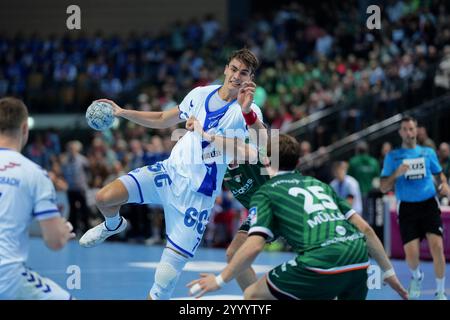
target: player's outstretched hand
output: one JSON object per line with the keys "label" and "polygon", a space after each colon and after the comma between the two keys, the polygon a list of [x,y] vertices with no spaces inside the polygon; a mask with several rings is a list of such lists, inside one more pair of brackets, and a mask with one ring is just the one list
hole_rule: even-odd
{"label": "player's outstretched hand", "polygon": [[403,287],[396,275],[392,275],[392,276],[385,278],[384,281],[386,283],[394,290],[405,300],[409,299],[408,298],[408,294],[407,290]]}
{"label": "player's outstretched hand", "polygon": [[216,281],[216,278],[214,274],[200,273],[201,278],[193,281],[186,285],[189,289],[190,287],[189,294],[191,296],[195,296],[197,299],[201,297],[206,293],[208,292],[212,292],[217,290],[220,288]]}
{"label": "player's outstretched hand", "polygon": [[247,113],[251,112],[251,105],[253,101],[256,88],[256,84],[254,82],[250,81],[245,81],[247,82],[243,82],[239,90],[237,100],[242,109],[242,112]]}
{"label": "player's outstretched hand", "polygon": [[95,100],[95,101],[108,103],[111,104],[113,108],[114,116],[119,117],[121,116],[124,109],[117,105],[114,101],[107,99],[97,99],[99,100]]}

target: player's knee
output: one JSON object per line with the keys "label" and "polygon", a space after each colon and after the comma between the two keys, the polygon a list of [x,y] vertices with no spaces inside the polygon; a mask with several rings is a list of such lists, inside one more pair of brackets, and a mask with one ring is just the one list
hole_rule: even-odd
{"label": "player's knee", "polygon": [[150,294],[150,298],[153,300],[166,300],[170,298],[175,287],[182,270],[187,260],[188,259],[166,248],[163,253],[161,260],[157,267],[155,275],[155,280],[154,284],[151,289]]}
{"label": "player's knee", "polygon": [[443,250],[444,250],[442,241],[436,240],[435,241],[431,241],[430,245],[430,249],[435,252],[438,253],[443,252]]}

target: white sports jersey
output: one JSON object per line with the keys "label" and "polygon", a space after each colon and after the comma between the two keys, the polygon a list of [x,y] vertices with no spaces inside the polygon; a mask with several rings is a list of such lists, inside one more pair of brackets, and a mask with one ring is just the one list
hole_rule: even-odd
{"label": "white sports jersey", "polygon": [[[222,181],[228,165],[233,160],[232,157],[224,155],[214,145],[201,140],[200,136],[193,132],[187,132],[175,145],[167,162],[167,170],[172,179],[176,179],[177,175],[189,178],[192,190],[199,192],[207,196],[211,196],[215,197],[221,189]],[[198,87],[190,92],[179,105],[180,114],[180,118],[187,120],[190,116],[194,116],[202,125],[205,132],[232,138],[236,137],[243,140],[248,136],[248,132],[245,121],[243,117],[240,105],[234,100],[222,107],[212,112],[209,108],[209,103],[212,97],[219,89],[221,85],[210,85],[212,86]],[[257,105],[252,104],[252,108],[257,114],[258,118],[262,121],[262,115],[261,111]]]}
{"label": "white sports jersey", "polygon": [[9,149],[0,148],[0,267],[12,263],[21,263],[26,261],[28,256],[28,228],[33,218],[40,220],[48,219],[56,216],[60,216],[56,203],[56,193],[53,185],[46,172],[36,164],[17,152]]}

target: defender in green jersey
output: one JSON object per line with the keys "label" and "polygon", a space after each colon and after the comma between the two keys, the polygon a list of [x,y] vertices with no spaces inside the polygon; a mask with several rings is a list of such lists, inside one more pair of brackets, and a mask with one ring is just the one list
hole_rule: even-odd
{"label": "defender in green jersey", "polygon": [[[259,143],[258,150],[249,145],[249,138],[245,141],[235,141],[235,146],[238,152],[232,155],[237,158],[234,163],[229,165],[224,177],[224,186],[229,189],[235,198],[248,210],[250,205],[251,198],[256,191],[270,178],[270,168],[260,162],[269,163],[270,149],[271,144],[264,126],[262,122],[258,130],[263,130],[256,134],[259,138]],[[250,227],[250,225],[248,217],[242,224],[228,247],[226,252],[227,262],[230,262],[233,256],[244,242],[247,238],[247,233]],[[226,144],[228,139],[219,135],[212,135],[205,132],[194,116],[187,121],[187,128],[196,132],[202,136],[203,140],[213,143],[220,147]],[[239,285],[243,291],[257,280],[256,274],[252,268],[250,267],[239,274],[236,278]],[[237,159],[247,159],[252,160],[245,163],[240,163]],[[261,160],[256,163],[252,163],[256,159]]]}
{"label": "defender in green jersey", "polygon": [[[270,179],[270,176],[261,172],[265,167],[262,163],[258,162],[257,164],[237,164],[233,166],[229,166],[224,178],[224,184],[231,192],[236,199],[248,210],[250,207],[251,198],[254,194],[266,181]],[[237,251],[246,241],[250,227],[249,215],[246,220],[241,225],[227,249],[226,254],[227,262],[230,262],[232,258]],[[236,279],[240,287],[243,291],[257,280],[256,274],[252,268],[250,267],[239,274]]]}
{"label": "defender in green jersey", "polygon": [[280,165],[278,174],[260,188],[252,198],[249,215],[251,225],[248,238],[219,276],[203,275],[201,279],[192,281],[188,286],[197,288],[197,298],[208,292],[214,291],[250,266],[267,241],[278,235],[284,237],[297,254],[295,258],[274,268],[265,276],[247,288],[244,293],[245,299],[365,299],[367,292],[367,274],[366,269],[369,265],[368,254],[372,256],[384,271],[383,279],[404,298],[407,298],[407,293],[398,280],[380,241],[371,227],[343,200],[338,197],[331,187],[311,177],[305,177],[294,170],[298,162],[299,154],[299,146],[297,140],[285,135],[280,135],[279,143]]}

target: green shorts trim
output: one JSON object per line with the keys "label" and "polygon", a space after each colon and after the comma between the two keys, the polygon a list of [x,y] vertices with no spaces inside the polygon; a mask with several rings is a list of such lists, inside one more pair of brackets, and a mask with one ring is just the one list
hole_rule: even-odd
{"label": "green shorts trim", "polygon": [[368,292],[367,281],[367,270],[363,269],[333,274],[321,274],[307,269],[304,265],[299,265],[295,260],[291,260],[272,269],[267,275],[267,284],[272,295],[278,299],[283,300],[304,300],[330,300],[334,299],[343,300],[365,300]]}

